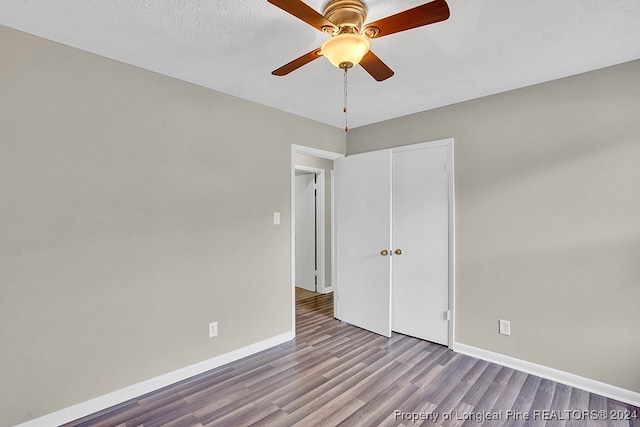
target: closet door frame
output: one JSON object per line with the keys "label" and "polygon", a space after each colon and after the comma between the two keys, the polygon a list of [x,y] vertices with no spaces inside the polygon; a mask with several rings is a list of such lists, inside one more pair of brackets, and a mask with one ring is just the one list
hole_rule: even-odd
{"label": "closet door frame", "polygon": [[[394,152],[414,150],[424,148],[431,148],[443,146],[447,147],[447,156],[448,200],[448,314],[448,348],[453,349],[453,345],[455,341],[455,267],[455,191],[454,142],[453,138],[445,139],[377,150],[372,150],[379,152],[385,151],[389,153],[390,163]],[[336,293],[338,298],[340,294],[340,276],[336,274],[336,279],[334,283]],[[336,261],[335,265],[337,274],[340,256],[337,246],[334,253]],[[337,299],[335,309],[335,317],[340,319],[339,299]],[[334,230],[336,237],[336,243],[339,239],[340,224],[336,223]],[[336,187],[340,179],[339,174],[336,174]],[[391,275],[388,282],[391,284]],[[357,154],[366,154],[366,152]],[[391,293],[391,286],[389,290]]]}

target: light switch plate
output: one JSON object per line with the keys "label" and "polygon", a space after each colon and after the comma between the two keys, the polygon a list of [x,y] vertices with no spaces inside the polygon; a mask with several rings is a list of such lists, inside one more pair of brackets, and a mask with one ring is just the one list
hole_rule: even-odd
{"label": "light switch plate", "polygon": [[210,338],[214,337],[218,335],[218,321],[209,323],[209,336]]}
{"label": "light switch plate", "polygon": [[499,332],[500,334],[509,336],[510,334],[510,321],[500,319],[499,322]]}

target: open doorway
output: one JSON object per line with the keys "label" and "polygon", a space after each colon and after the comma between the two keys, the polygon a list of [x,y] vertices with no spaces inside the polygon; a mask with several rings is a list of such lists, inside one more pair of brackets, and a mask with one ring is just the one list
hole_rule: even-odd
{"label": "open doorway", "polygon": [[319,289],[325,287],[324,278],[319,278],[319,273],[325,270],[325,258],[324,248],[320,248],[320,243],[324,243],[325,224],[323,215],[325,198],[324,188],[319,188],[318,181],[324,182],[325,169],[319,169],[299,165],[297,158],[295,170],[295,273],[296,301],[319,294]]}
{"label": "open doorway", "polygon": [[292,240],[291,244],[292,322],[292,331],[296,330],[295,326],[296,288],[308,292],[312,296],[327,294],[333,292],[333,202],[333,161],[344,156],[341,154],[292,144],[291,159],[291,232]]}

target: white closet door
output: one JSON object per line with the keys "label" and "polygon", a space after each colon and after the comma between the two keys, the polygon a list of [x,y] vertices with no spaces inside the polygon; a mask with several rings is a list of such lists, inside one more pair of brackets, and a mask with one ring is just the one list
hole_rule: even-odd
{"label": "white closet door", "polygon": [[314,174],[303,174],[295,177],[296,202],[295,211],[295,272],[296,286],[315,292],[316,288],[316,248],[315,201]]}
{"label": "white closet door", "polygon": [[448,176],[446,168],[448,157],[448,148],[444,146],[396,151],[393,155],[393,250],[401,249],[402,254],[393,256],[392,293],[393,330],[408,335],[446,345],[448,344],[448,322],[446,314],[448,309]]}
{"label": "white closet door", "polygon": [[339,319],[379,334],[389,337],[391,333],[390,292],[390,257],[381,255],[382,250],[390,251],[391,154],[390,150],[385,150],[345,157],[336,161],[336,217],[335,226],[336,230],[337,290],[337,306],[336,315]]}

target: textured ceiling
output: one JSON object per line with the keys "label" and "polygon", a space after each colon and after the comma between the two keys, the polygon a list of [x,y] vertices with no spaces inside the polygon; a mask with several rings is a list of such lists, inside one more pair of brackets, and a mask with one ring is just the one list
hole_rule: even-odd
{"label": "textured ceiling", "polygon": [[[339,127],[343,126],[343,72],[321,58],[284,77],[273,77],[272,70],[321,45],[327,36],[263,0],[0,0],[0,24],[117,60]],[[371,41],[372,50],[395,71],[395,76],[381,83],[375,82],[360,66],[349,72],[349,126],[355,127],[588,71],[640,58],[640,0],[448,0],[452,16],[446,21]],[[367,22],[422,4],[425,0],[367,0],[369,15]],[[307,4],[319,11],[323,10],[327,0],[306,0]]]}

